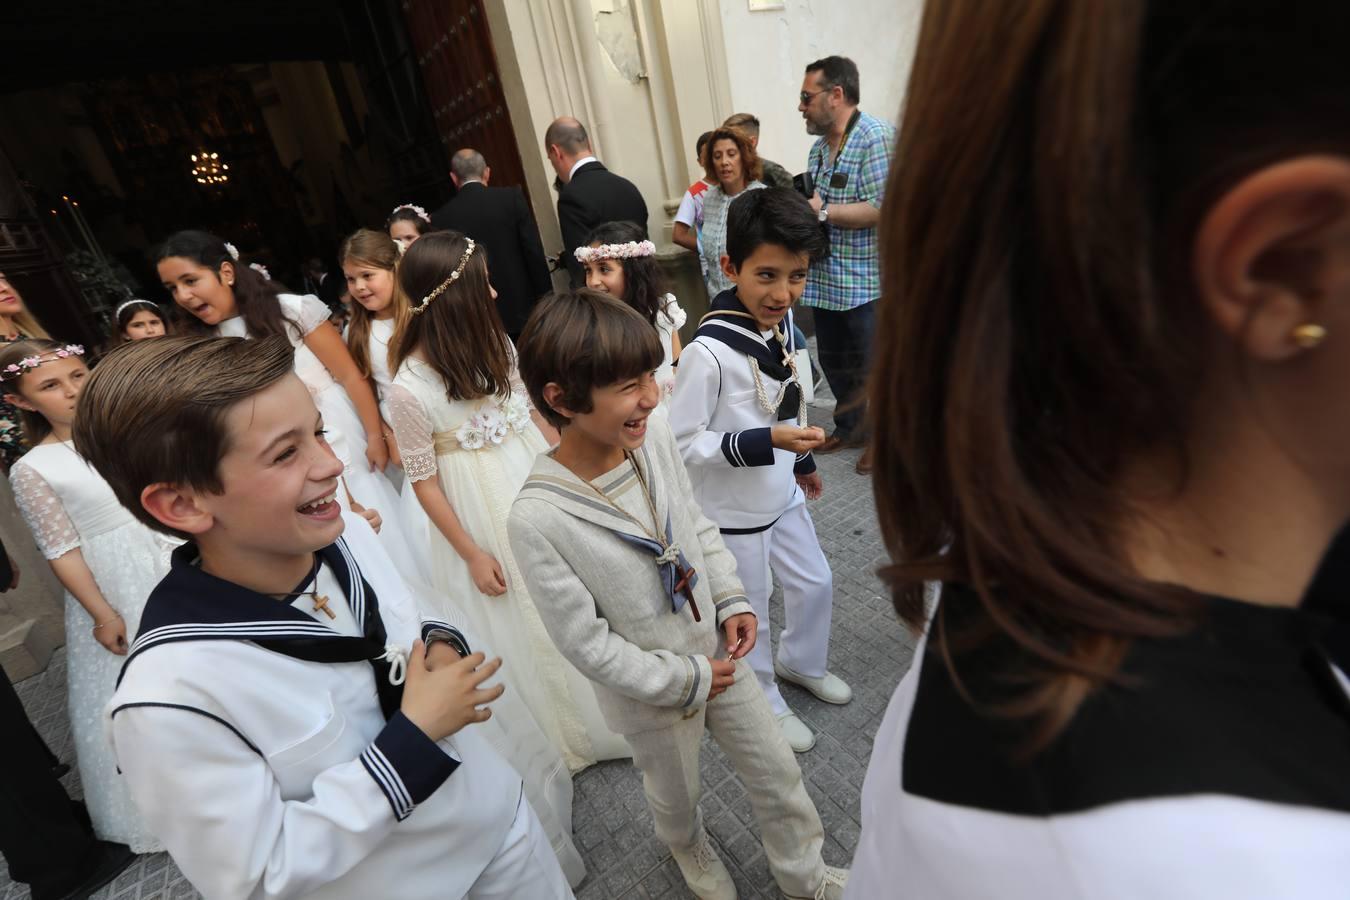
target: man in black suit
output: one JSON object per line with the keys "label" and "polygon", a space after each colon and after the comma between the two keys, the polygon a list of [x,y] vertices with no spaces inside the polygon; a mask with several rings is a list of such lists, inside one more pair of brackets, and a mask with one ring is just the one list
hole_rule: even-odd
{"label": "man in black suit", "polygon": [[594,157],[586,130],[576,118],[563,117],[555,120],[547,129],[544,138],[546,153],[562,185],[557,206],[563,242],[563,259],[570,273],[572,286],[576,289],[585,285],[583,268],[572,254],[595,226],[614,221],[633,221],[647,231],[648,212],[640,192],[630,181],[609,171]]}
{"label": "man in black suit", "polygon": [[[53,770],[54,757],[36,732],[6,674],[0,668],[0,729],[4,736],[0,743],[0,848],[13,881],[29,884],[33,900],[84,900],[130,865],[136,858],[126,846],[98,840],[93,833],[84,805],[70,800]],[[17,587],[19,572],[0,545],[0,593]]]}
{"label": "man in black suit", "polygon": [[522,191],[517,187],[489,187],[491,171],[481,153],[466,147],[455,153],[451,161],[451,178],[458,190],[454,197],[432,215],[432,227],[462,232],[485,247],[493,286],[498,294],[498,309],[505,329],[513,341],[517,339],[538,299],[553,289],[537,226]]}

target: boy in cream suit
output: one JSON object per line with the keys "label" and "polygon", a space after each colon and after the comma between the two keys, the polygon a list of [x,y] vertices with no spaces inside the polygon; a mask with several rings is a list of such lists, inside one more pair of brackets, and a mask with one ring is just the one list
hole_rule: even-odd
{"label": "boy in cream suit", "polygon": [[635,312],[611,297],[585,290],[549,297],[536,311],[520,340],[520,370],[535,406],[562,432],[559,447],[541,456],[511,509],[510,541],[545,626],[563,654],[593,682],[609,727],[626,736],[643,779],[658,834],[669,846],[690,888],[700,898],[734,899],[736,888],[703,829],[699,809],[699,744],[705,728],[713,734],[745,784],[760,827],[771,873],[786,896],[797,898],[841,898],[847,872],[826,867],[821,856],[823,829],[793,756],[744,657],[755,644],[757,624],[716,525],[701,514],[669,428],[649,414],[658,406],[659,390],[652,374],[664,356],[655,331]]}

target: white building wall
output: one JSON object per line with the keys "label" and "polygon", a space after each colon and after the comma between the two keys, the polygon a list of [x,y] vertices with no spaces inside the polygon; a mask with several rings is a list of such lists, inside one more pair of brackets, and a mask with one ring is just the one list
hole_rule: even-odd
{"label": "white building wall", "polygon": [[760,152],[795,174],[803,170],[814,138],[806,134],[797,105],[806,63],[832,54],[849,57],[859,66],[862,110],[897,123],[918,32],[923,0],[719,0],[733,111],[754,113],[761,121]]}

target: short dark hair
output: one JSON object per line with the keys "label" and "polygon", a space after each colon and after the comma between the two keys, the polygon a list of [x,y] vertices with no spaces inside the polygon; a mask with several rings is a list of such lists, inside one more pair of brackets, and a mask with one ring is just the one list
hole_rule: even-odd
{"label": "short dark hair", "polygon": [[785,188],[766,188],[746,191],[732,201],[728,211],[726,249],[732,265],[738,268],[760,245],[771,244],[783,247],[792,253],[806,253],[811,263],[826,257],[829,249],[828,237],[810,204],[799,192]]}
{"label": "short dark hair", "polygon": [[190,537],[163,524],[142,507],[141,494],[147,486],[163,482],[218,494],[223,490],[218,464],[229,449],[230,437],[223,425],[225,414],[236,404],[254,396],[294,371],[293,349],[287,337],[276,335],[259,340],[197,336],[169,336],[125,344],[110,352],[92,372],[80,394],[73,436],[77,452],[100,473],[121,503],[140,521],[156,531],[184,538]]}
{"label": "short dark hair", "polygon": [[722,123],[724,127],[733,127],[742,129],[753,137],[758,137],[760,133],[760,122],[757,117],[749,113],[737,113],[730,116]]}
{"label": "short dark hair", "polygon": [[665,359],[658,332],[640,314],[621,301],[598,291],[580,289],[551,294],[538,304],[527,323],[518,343],[519,371],[536,409],[555,427],[562,429],[570,420],[549,406],[544,398],[544,387],[553,382],[562,388],[562,405],[581,414],[594,410],[593,391],[656,369]]}
{"label": "short dark hair", "polygon": [[696,141],[696,156],[701,160],[705,146],[709,143],[713,135],[713,131],[706,131],[700,135]]}
{"label": "short dark hair", "polygon": [[805,73],[820,72],[822,81],[828,87],[838,86],[842,88],[844,96],[852,105],[860,104],[860,80],[857,66],[850,58],[839,56],[829,56],[812,62],[806,66]]}
{"label": "short dark hair", "polygon": [[451,158],[451,171],[458,178],[462,180],[470,178],[481,178],[487,167],[486,160],[480,152],[471,148],[463,148],[456,152]]}

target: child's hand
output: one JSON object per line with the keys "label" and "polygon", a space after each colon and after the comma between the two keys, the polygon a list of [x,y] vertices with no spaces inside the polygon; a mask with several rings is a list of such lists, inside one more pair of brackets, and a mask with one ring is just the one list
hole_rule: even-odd
{"label": "child's hand", "polygon": [[97,642],[110,652],[116,655],[127,655],[128,647],[125,622],[119,614],[114,618],[110,619],[104,624],[94,627],[92,633]]}
{"label": "child's hand", "polygon": [[377,510],[364,507],[349,496],[349,501],[353,512],[358,514],[369,523],[373,531],[378,534],[382,525],[382,518]]}
{"label": "child's hand", "polygon": [[723,622],[722,627],[724,632],[729,659],[735,660],[743,657],[751,651],[755,645],[757,636],[757,618],[754,613],[743,613],[730,617]]}
{"label": "child's hand", "polygon": [[808,500],[816,500],[823,494],[823,481],[819,471],[808,474],[795,476],[796,482],[803,491]]}
{"label": "child's hand", "polygon": [[709,702],[732,685],[735,679],[736,663],[731,660],[719,660],[708,657],[712,672],[712,682],[708,697]]}
{"label": "child's hand", "polygon": [[389,452],[382,433],[376,432],[367,435],[366,457],[369,463],[371,472],[382,472],[389,463]]}
{"label": "child's hand", "polygon": [[469,560],[470,573],[478,589],[487,596],[500,596],[506,592],[507,584],[500,564],[488,553],[481,551]]}
{"label": "child's hand", "polygon": [[414,645],[408,663],[400,711],[434,742],[460,731],[465,725],[485,721],[491,717],[491,710],[484,707],[501,696],[505,686],[499,685],[480,689],[481,684],[497,672],[501,664],[500,658],[484,663],[484,653],[474,653],[447,666],[437,666],[433,672],[428,668],[425,647],[419,639]]}
{"label": "child's hand", "polygon": [[812,426],[804,428],[788,424],[780,424],[772,427],[771,432],[771,442],[773,447],[791,452],[800,455],[814,449],[825,441],[825,434],[822,428]]}
{"label": "child's hand", "polygon": [[393,430],[386,424],[382,424],[385,445],[388,452],[389,461],[393,466],[402,467],[401,455],[399,451]]}
{"label": "child's hand", "polygon": [[426,664],[429,671],[435,671],[458,662],[463,657],[446,641],[436,641],[427,649],[425,654]]}

